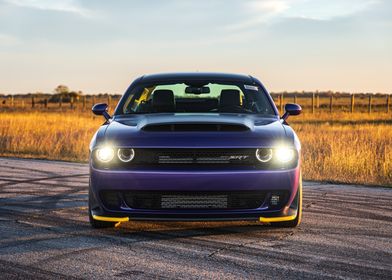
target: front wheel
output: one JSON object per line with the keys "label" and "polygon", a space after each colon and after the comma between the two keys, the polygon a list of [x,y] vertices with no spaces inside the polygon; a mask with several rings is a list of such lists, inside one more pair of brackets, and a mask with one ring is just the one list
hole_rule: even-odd
{"label": "front wheel", "polygon": [[302,176],[300,176],[298,190],[296,196],[294,200],[295,202],[297,199],[297,214],[295,219],[290,221],[276,222],[271,223],[271,226],[278,227],[282,227],[291,228],[296,227],[299,225],[300,225],[302,217]]}

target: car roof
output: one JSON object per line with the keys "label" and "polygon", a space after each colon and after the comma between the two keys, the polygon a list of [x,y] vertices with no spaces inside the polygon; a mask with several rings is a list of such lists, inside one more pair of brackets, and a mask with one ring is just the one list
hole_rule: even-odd
{"label": "car roof", "polygon": [[239,74],[221,73],[196,72],[188,73],[184,72],[182,73],[169,73],[151,74],[142,76],[138,82],[145,83],[157,82],[180,81],[195,81],[200,80],[228,82],[238,82],[251,83],[251,84],[255,83],[254,79],[248,75]]}

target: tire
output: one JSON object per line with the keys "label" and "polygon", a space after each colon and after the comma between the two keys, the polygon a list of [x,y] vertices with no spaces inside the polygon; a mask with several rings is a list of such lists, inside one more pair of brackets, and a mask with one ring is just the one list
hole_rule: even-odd
{"label": "tire", "polygon": [[293,228],[298,226],[299,225],[300,225],[302,217],[302,176],[300,176],[298,190],[295,199],[298,199],[298,201],[297,205],[298,205],[296,218],[294,220],[281,222],[275,222],[271,223],[271,226],[276,227]]}
{"label": "tire", "polygon": [[94,219],[91,211],[92,205],[95,201],[94,197],[89,187],[89,197],[88,205],[89,219],[90,225],[94,228],[110,228],[115,227],[116,222],[112,222],[100,221]]}

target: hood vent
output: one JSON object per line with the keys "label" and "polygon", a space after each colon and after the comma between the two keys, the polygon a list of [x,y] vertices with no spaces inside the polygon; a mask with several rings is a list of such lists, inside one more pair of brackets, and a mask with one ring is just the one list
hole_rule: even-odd
{"label": "hood vent", "polygon": [[147,125],[142,128],[143,131],[158,132],[194,132],[198,131],[203,132],[207,131],[228,132],[240,132],[249,130],[249,127],[241,124],[224,124],[218,123],[214,124],[208,123],[178,123],[176,124],[151,124]]}

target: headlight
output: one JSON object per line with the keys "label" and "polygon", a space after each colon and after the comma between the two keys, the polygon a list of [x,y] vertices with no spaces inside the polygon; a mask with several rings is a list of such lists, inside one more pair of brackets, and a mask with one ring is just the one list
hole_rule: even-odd
{"label": "headlight", "polygon": [[119,148],[117,154],[118,158],[123,162],[128,162],[132,161],[135,155],[135,153],[133,149],[132,148],[128,149]]}
{"label": "headlight", "polygon": [[96,155],[99,160],[106,163],[111,161],[114,157],[114,152],[113,148],[109,147],[105,147],[97,149]]}
{"label": "headlight", "polygon": [[295,153],[293,149],[286,147],[280,147],[275,150],[275,155],[277,160],[282,163],[287,163],[293,160],[295,156]]}
{"label": "headlight", "polygon": [[269,162],[272,158],[272,149],[257,149],[256,152],[256,157],[259,161],[264,163]]}

